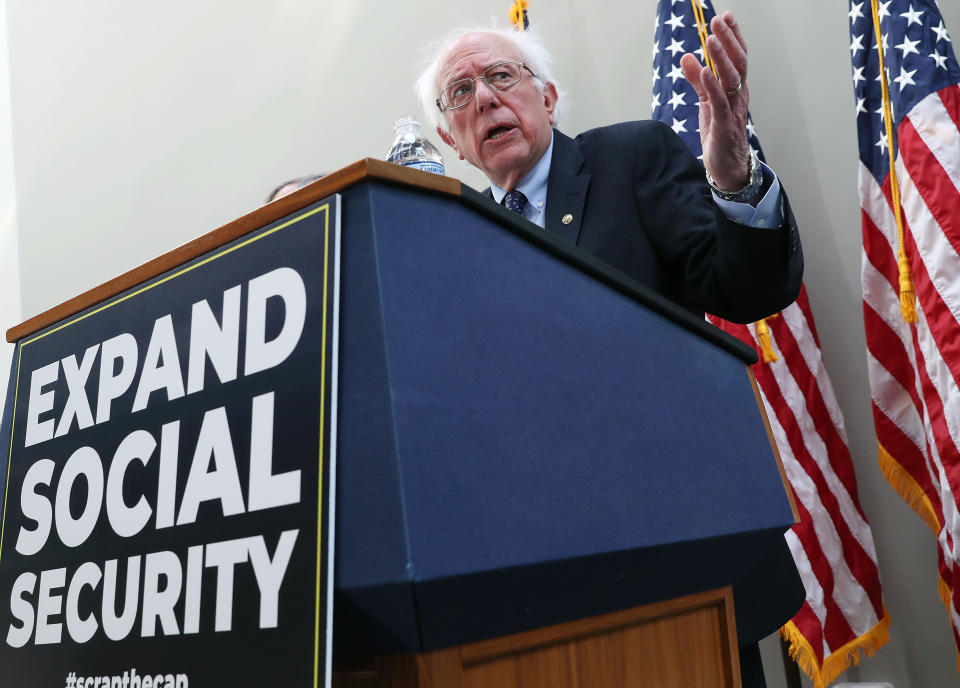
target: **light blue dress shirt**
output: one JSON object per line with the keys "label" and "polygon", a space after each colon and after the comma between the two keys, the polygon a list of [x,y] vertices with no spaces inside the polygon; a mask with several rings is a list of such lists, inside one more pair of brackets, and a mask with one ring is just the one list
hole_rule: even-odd
{"label": "light blue dress shirt", "polygon": [[[729,219],[744,225],[759,228],[778,228],[783,222],[782,205],[779,201],[780,195],[780,184],[774,172],[766,164],[761,163],[764,176],[773,180],[766,193],[755,207],[749,204],[724,200],[713,194],[715,203]],[[553,146],[553,138],[550,146],[535,166],[519,183],[515,188],[523,193],[528,200],[523,214],[527,219],[541,227],[545,227],[545,212],[549,171],[552,160]],[[494,199],[499,205],[508,191],[491,183],[491,191]]]}

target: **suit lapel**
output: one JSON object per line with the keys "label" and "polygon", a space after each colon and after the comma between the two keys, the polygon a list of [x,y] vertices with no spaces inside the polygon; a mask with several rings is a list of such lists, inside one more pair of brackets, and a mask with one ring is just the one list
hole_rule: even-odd
{"label": "suit lapel", "polygon": [[586,195],[590,181],[590,174],[579,174],[584,161],[576,142],[558,131],[554,130],[554,146],[548,183],[545,228],[573,244],[577,243],[580,232]]}

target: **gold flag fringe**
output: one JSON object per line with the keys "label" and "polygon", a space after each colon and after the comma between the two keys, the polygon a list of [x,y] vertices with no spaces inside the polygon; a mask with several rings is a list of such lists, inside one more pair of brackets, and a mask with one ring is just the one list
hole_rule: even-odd
{"label": "gold flag fringe", "polygon": [[[878,457],[881,471],[887,481],[933,532],[934,536],[938,537],[942,527],[931,502],[918,483],[886,449],[878,443]],[[953,608],[952,591],[948,583],[938,576],[938,592],[947,614],[949,622],[953,624],[952,612]],[[957,670],[960,674],[960,649],[957,653]]]}
{"label": "gold flag fringe", "polygon": [[[953,625],[953,617],[952,613],[953,607],[951,590],[949,586],[943,579],[938,576],[938,590],[941,600],[945,607],[949,623]],[[957,650],[957,670],[960,674],[960,650]]]}
{"label": "gold flag fringe", "polygon": [[942,602],[949,610],[952,606],[952,594],[949,586],[942,578],[938,577],[938,589]]}
{"label": "gold flag fringe", "polygon": [[826,688],[835,679],[853,665],[858,665],[864,652],[870,658],[877,650],[889,641],[889,633],[890,619],[889,614],[884,606],[882,619],[871,629],[825,657],[822,667],[818,666],[816,655],[807,640],[792,621],[780,629],[779,634],[788,644],[788,654],[811,680],[816,688]]}
{"label": "gold flag fringe", "polygon": [[878,460],[881,472],[888,482],[903,499],[918,515],[926,524],[937,537],[942,527],[934,508],[928,497],[912,476],[882,445],[878,443]]}

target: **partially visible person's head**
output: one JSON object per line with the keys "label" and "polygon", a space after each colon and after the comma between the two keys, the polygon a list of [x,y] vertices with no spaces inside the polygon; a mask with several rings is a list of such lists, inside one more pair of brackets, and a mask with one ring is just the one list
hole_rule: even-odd
{"label": "partially visible person's head", "polygon": [[295,178],[284,182],[275,188],[271,192],[266,199],[267,204],[268,203],[288,195],[301,188],[323,177],[325,174],[312,174]]}
{"label": "partially visible person's head", "polygon": [[[431,123],[435,125],[441,138],[457,152],[459,156],[479,168],[498,186],[511,188],[530,171],[549,146],[560,96],[550,70],[549,55],[534,34],[510,30],[476,29],[456,31],[440,44],[435,57],[416,83],[418,95]],[[491,67],[503,63],[515,63],[523,66],[507,65],[502,69],[486,72]],[[501,90],[496,87],[498,80],[510,84]],[[487,79],[477,78],[486,73]]]}

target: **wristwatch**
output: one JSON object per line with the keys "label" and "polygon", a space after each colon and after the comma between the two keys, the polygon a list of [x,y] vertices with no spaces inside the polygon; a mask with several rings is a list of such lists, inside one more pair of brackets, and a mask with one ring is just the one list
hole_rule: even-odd
{"label": "wristwatch", "polygon": [[707,181],[714,193],[723,200],[737,202],[746,202],[755,199],[761,188],[763,181],[763,176],[758,157],[751,147],[750,154],[750,173],[748,183],[740,190],[731,192],[720,189],[713,178],[708,171],[705,171]]}

